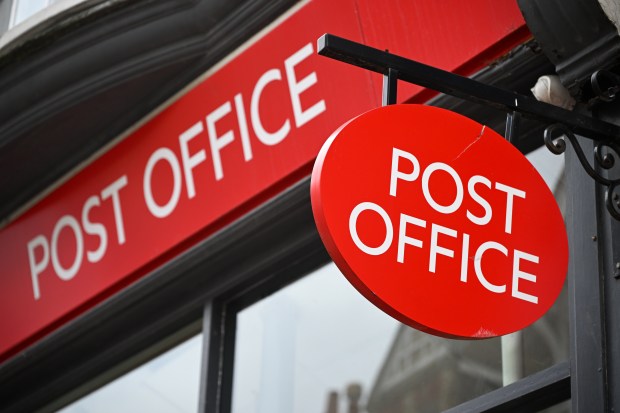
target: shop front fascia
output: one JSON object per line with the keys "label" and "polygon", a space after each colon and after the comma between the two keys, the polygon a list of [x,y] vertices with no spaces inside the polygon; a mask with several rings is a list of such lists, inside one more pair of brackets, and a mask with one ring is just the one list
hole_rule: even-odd
{"label": "shop front fascia", "polygon": [[[320,146],[333,130],[352,117],[381,104],[381,77],[317,56],[316,39],[328,32],[524,94],[540,76],[552,73],[559,63],[547,57],[532,38],[516,2],[476,1],[465,7],[457,1],[450,10],[431,2],[385,5],[366,0],[330,2],[319,0],[295,4],[288,2],[123,2],[57,16],[56,24],[32,29],[6,45],[0,57],[2,190],[0,210],[5,223],[0,233],[2,263],[0,409],[6,411],[55,410],[202,330],[204,335],[199,409],[208,412],[230,412],[237,311],[330,262],[315,229],[309,201],[309,175]],[[458,411],[486,411],[484,405],[545,407],[572,396],[574,410],[596,405],[590,399],[603,400],[600,412],[614,405],[615,336],[613,300],[615,228],[591,182],[578,163],[567,154],[568,211],[567,224],[573,245],[573,273],[602,274],[584,279],[571,275],[571,308],[583,308],[598,316],[599,333],[591,349],[581,340],[591,328],[578,313],[570,313],[573,327],[570,363],[561,363],[523,381],[516,398],[496,391]],[[503,132],[505,113],[404,84],[399,90],[399,102],[431,103],[461,112]],[[525,153],[542,144],[543,125],[524,122],[516,146]],[[614,122],[613,104],[599,107],[603,118]],[[593,198],[583,203],[584,185]],[[583,85],[584,73],[573,83]]]}

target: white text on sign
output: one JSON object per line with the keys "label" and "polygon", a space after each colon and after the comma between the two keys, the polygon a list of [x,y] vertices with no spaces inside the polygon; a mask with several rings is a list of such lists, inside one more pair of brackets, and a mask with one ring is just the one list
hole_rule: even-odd
{"label": "white text on sign", "polygon": [[[474,274],[482,286],[491,293],[502,294],[507,293],[509,281],[511,297],[536,304],[539,297],[523,291],[522,281],[536,283],[536,275],[521,270],[521,262],[525,261],[535,264],[539,264],[539,257],[515,248],[509,249],[499,242],[491,240],[482,243],[476,247],[470,245],[470,234],[450,228],[401,212],[397,231],[385,209],[373,202],[361,202],[354,207],[349,216],[349,232],[354,243],[363,252],[370,255],[383,255],[392,247],[396,235],[397,252],[396,261],[405,264],[406,246],[422,248],[426,242],[430,244],[428,259],[428,272],[436,273],[438,255],[460,260],[460,281],[465,283],[469,282],[470,252],[473,252]],[[399,181],[417,182],[421,174],[420,184],[424,199],[435,210],[443,214],[453,214],[462,207],[465,194],[464,182],[455,169],[446,163],[436,162],[427,165],[423,170],[415,155],[393,147],[392,156],[389,193],[392,197],[397,197]],[[511,234],[516,199],[526,199],[526,192],[499,182],[493,182],[482,175],[474,175],[468,179],[466,187],[468,196],[484,210],[484,215],[477,216],[467,209],[466,216],[471,222],[481,226],[489,224],[493,218],[493,205],[476,192],[476,185],[483,185],[505,194],[504,213],[500,217],[503,221],[505,234]],[[494,251],[510,259],[512,263],[511,279],[502,284],[492,283],[482,270],[483,257],[490,251]],[[357,222],[362,213],[373,213],[380,217],[385,227],[385,237],[379,246],[370,246],[365,243],[358,232]],[[433,196],[430,183],[432,175],[438,171],[443,171],[451,177],[456,188],[455,198],[450,204],[440,205]],[[460,251],[456,251],[440,245],[440,235],[457,239],[460,243]],[[408,235],[413,231],[424,236],[418,238]],[[407,169],[400,166],[408,163]]]}

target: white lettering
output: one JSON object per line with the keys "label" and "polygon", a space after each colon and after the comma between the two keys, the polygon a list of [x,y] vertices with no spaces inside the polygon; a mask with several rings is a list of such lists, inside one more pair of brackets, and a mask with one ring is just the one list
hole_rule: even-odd
{"label": "white lettering", "polygon": [[[420,164],[416,157],[410,153],[393,147],[390,180],[390,195],[395,197],[397,192],[397,181],[400,179],[411,182],[416,180],[418,178],[420,171]],[[412,171],[409,173],[403,173],[399,168],[401,157],[406,159],[412,164]]]}
{"label": "white lettering", "polygon": [[519,280],[522,279],[536,283],[536,275],[521,271],[519,264],[521,259],[537,264],[539,263],[539,257],[515,249],[514,252],[513,267],[512,296],[516,298],[536,304],[538,304],[538,297],[519,291]]}
{"label": "white lettering", "polygon": [[246,162],[253,158],[252,148],[251,147],[247,122],[244,104],[242,94],[238,92],[234,97],[236,111],[240,133],[244,156]]}
{"label": "white lettering", "polygon": [[[371,255],[380,255],[386,252],[392,243],[393,235],[393,227],[389,217],[385,210],[376,204],[369,202],[362,202],[355,207],[352,211],[349,220],[349,228],[350,234],[356,246],[365,253]],[[366,210],[370,210],[378,213],[385,223],[386,234],[383,243],[377,247],[370,247],[363,243],[360,238],[357,231],[357,220],[360,214]]]}
{"label": "white lettering", "polygon": [[[154,151],[147,163],[143,181],[143,190],[146,203],[148,208],[152,215],[158,218],[164,218],[171,214],[178,202],[181,190],[181,175],[180,166],[173,151],[164,147]],[[173,187],[171,195],[167,203],[162,206],[156,203],[153,197],[152,188],[152,173],[155,166],[161,160],[165,160],[170,166],[173,178]]]}
{"label": "white lettering", "polygon": [[506,285],[496,285],[489,282],[485,277],[482,271],[482,257],[485,252],[490,249],[496,250],[507,256],[508,252],[506,248],[502,245],[496,242],[492,241],[488,241],[480,245],[475,255],[474,264],[475,274],[477,275],[478,279],[483,286],[488,290],[495,293],[504,293],[506,290]]}
{"label": "white lettering", "polygon": [[298,81],[296,80],[295,66],[313,54],[313,43],[309,43],[288,58],[284,62],[294,116],[296,126],[300,127],[308,122],[326,110],[325,101],[322,99],[304,111],[302,111],[301,104],[300,95],[312,86],[317,83],[317,75],[314,71],[304,78]]}
{"label": "white lettering", "polygon": [[127,176],[123,175],[107,187],[102,190],[101,195],[102,199],[105,200],[111,197],[112,198],[115,222],[116,226],[118,244],[121,245],[125,243],[125,235],[123,218],[119,194],[120,189],[126,186],[128,182]]}
{"label": "white lettering", "polygon": [[455,230],[433,223],[431,227],[431,240],[430,249],[429,268],[429,272],[436,273],[436,262],[437,254],[439,254],[452,258],[454,257],[454,251],[443,247],[438,246],[437,242],[439,233],[455,238],[457,237],[457,233]]}
{"label": "white lettering", "polygon": [[463,243],[461,259],[461,267],[460,282],[467,282],[468,273],[469,255],[469,245],[470,235],[466,233],[463,233]]}
{"label": "white lettering", "polygon": [[468,182],[468,191],[472,199],[478,203],[484,209],[485,213],[482,217],[478,217],[474,215],[468,210],[466,214],[469,220],[473,223],[480,225],[485,225],[489,223],[492,217],[492,209],[490,204],[475,191],[475,184],[482,184],[491,189],[491,181],[485,177],[478,175],[474,175]]}
{"label": "white lettering", "polygon": [[187,190],[189,199],[195,198],[195,187],[193,174],[192,170],[199,164],[205,161],[206,157],[206,152],[202,149],[191,156],[189,153],[189,141],[203,132],[203,124],[199,121],[182,133],[179,137],[179,142],[180,146],[182,163],[185,176]]}
{"label": "white lettering", "polygon": [[[58,277],[65,281],[72,279],[78,271],[82,261],[83,251],[84,247],[83,240],[83,236],[78,222],[72,215],[65,215],[57,222],[52,234],[51,245],[51,258],[53,267]],[[58,239],[62,230],[65,227],[70,228],[74,233],[76,244],[76,251],[74,260],[69,268],[64,268],[60,262],[58,255]]]}
{"label": "white lettering", "polygon": [[[444,214],[450,214],[456,211],[461,206],[464,196],[463,191],[464,193],[462,182],[456,171],[448,165],[440,162],[436,162],[429,165],[425,170],[422,177],[422,188],[424,196],[427,202],[437,211]],[[452,204],[445,206],[438,204],[433,198],[430,193],[429,182],[431,174],[438,170],[445,171],[451,176],[455,183],[456,187],[456,197]]]}
{"label": "white lettering", "polygon": [[94,251],[86,251],[88,261],[92,263],[100,261],[104,255],[107,247],[107,234],[105,226],[100,223],[95,223],[91,222],[88,215],[91,209],[96,206],[100,206],[100,201],[98,196],[90,196],[85,203],[82,210],[82,224],[86,233],[90,235],[94,235],[99,237],[99,247]]}
{"label": "white lettering", "polygon": [[404,248],[406,244],[414,246],[420,248],[423,246],[423,241],[410,237],[406,235],[407,224],[412,224],[424,228],[426,227],[426,221],[420,219],[406,214],[401,214],[400,218],[398,243],[397,260],[400,263],[404,263]]}
{"label": "white lettering", "polygon": [[512,226],[513,204],[513,198],[516,196],[525,199],[526,193],[520,190],[498,182],[495,183],[495,188],[500,191],[505,192],[507,195],[506,209],[505,232],[509,234],[511,233]]}
{"label": "white lettering", "polygon": [[217,132],[214,124],[232,111],[230,102],[226,102],[208,115],[206,118],[208,132],[215,175],[216,180],[221,180],[224,176],[221,162],[220,151],[234,140],[234,134],[232,130],[229,130],[220,136],[217,136]]}
{"label": "white lettering", "polygon": [[[40,293],[38,276],[47,266],[49,262],[49,245],[47,239],[42,235],[38,235],[27,243],[29,262],[30,266],[34,297],[35,300],[40,299]],[[39,262],[36,261],[35,250],[38,246],[41,248],[43,253],[42,258]]]}
{"label": "white lettering", "polygon": [[279,69],[270,69],[260,77],[254,89],[251,99],[251,119],[255,134],[260,141],[266,145],[275,145],[282,141],[287,136],[291,128],[289,119],[286,120],[280,129],[273,133],[271,133],[265,130],[260,117],[259,106],[260,98],[264,88],[271,82],[278,80],[281,80],[281,73]]}

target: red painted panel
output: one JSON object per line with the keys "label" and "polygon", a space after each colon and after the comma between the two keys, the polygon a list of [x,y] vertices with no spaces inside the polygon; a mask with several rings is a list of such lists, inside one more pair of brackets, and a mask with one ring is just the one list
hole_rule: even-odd
{"label": "red painted panel", "polygon": [[[358,0],[360,20],[366,45],[386,50],[429,65],[464,75],[472,74],[525,40],[530,36],[522,16],[515,0],[415,0],[398,0],[387,2],[368,0]],[[404,83],[399,88],[399,103],[411,99],[414,94],[420,92],[421,88]],[[381,87],[378,79],[375,87]]]}
{"label": "red painted panel", "polygon": [[[0,352],[5,354],[21,342],[63,319],[76,309],[88,307],[117,290],[129,275],[140,271],[142,267],[290,174],[312,161],[326,137],[344,120],[375,105],[366,73],[316,55],[315,40],[325,32],[336,32],[345,37],[360,39],[358,25],[351,12],[353,2],[341,1],[329,6],[329,14],[324,11],[323,2],[310,3],[231,62],[227,64],[56,191],[0,233],[0,260],[3,264],[3,275],[0,279],[0,332]],[[247,132],[249,146],[244,150],[242,134]],[[293,107],[295,98],[300,106],[296,117]],[[258,116],[252,116],[253,106],[258,108]],[[156,206],[148,209],[149,197]],[[298,93],[291,93],[291,82]],[[183,162],[183,146],[187,150]],[[149,160],[153,166],[149,174]]]}
{"label": "red painted panel", "polygon": [[[369,80],[373,77],[362,70],[315,55],[315,40],[326,31],[356,41],[364,41],[360,26],[368,32],[367,39],[374,39],[383,32],[387,43],[396,23],[386,19],[370,23],[367,16],[371,11],[372,0],[314,1],[310,2],[170,106],[0,232],[0,260],[3,264],[0,286],[0,359],[5,359],[126,286],[182,251],[198,239],[202,239],[307,173],[322,143],[342,122],[378,104],[380,92]],[[504,29],[467,40],[480,43],[454,58],[455,67],[502,43],[514,33]],[[410,39],[405,44],[416,44],[423,31],[402,29]],[[453,25],[446,29],[458,38],[463,26]],[[252,119],[252,106],[258,109],[260,124]],[[514,21],[512,15],[502,14],[496,19]],[[475,19],[493,18],[484,10],[475,10],[485,15]],[[402,7],[397,3],[387,2],[385,7]]]}
{"label": "red painted panel", "polygon": [[429,106],[406,104],[375,109],[353,119],[332,135],[321,150],[313,170],[311,189],[313,211],[321,237],[335,263],[351,283],[370,301],[395,318],[413,327],[444,337],[475,339],[504,335],[526,327],[546,313],[562,291],[568,264],[568,244],[562,216],[551,191],[532,165],[518,150],[496,132],[454,112]]}

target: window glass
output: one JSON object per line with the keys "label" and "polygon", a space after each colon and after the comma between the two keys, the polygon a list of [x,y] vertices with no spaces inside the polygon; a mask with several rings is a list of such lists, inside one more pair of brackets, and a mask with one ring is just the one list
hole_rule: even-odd
{"label": "window glass", "polygon": [[551,407],[547,409],[542,410],[540,413],[570,413],[572,410],[571,399]]}
{"label": "window glass", "polygon": [[[528,154],[527,158],[538,171],[554,194],[558,197],[557,191],[563,190],[561,183],[564,172],[564,155],[553,155],[543,144],[543,146]],[[563,208],[561,200],[557,199],[558,202],[561,208]]]}
{"label": "window glass", "polygon": [[147,412],[151,413],[166,412],[196,412],[198,407],[202,340],[202,333],[170,350],[145,364],[63,409],[62,413],[106,413],[110,412],[121,413]]}
{"label": "window glass", "polygon": [[[6,0],[3,2],[12,7],[13,12],[9,27],[10,28],[24,21],[35,14],[54,4],[62,2],[64,0],[14,0],[13,2],[10,0]],[[76,4],[75,0],[72,4]],[[1,7],[0,10],[4,10]],[[0,30],[2,27],[0,24]]]}
{"label": "window glass", "polygon": [[[333,264],[329,265],[240,312],[237,318],[237,336],[233,385],[233,413],[340,413],[348,411],[351,404],[357,404],[361,413],[435,412],[446,409],[502,386],[502,346],[500,338],[476,341],[452,340],[434,337],[403,325],[383,313],[368,302],[350,285]],[[523,332],[521,350],[512,354],[524,366],[523,374],[530,374],[567,359],[567,345],[566,297],[563,293],[556,305],[545,317]]]}
{"label": "window glass", "polygon": [[14,26],[20,23],[36,13],[42,10],[48,6],[48,0],[15,0],[14,9],[14,16],[12,26]]}

